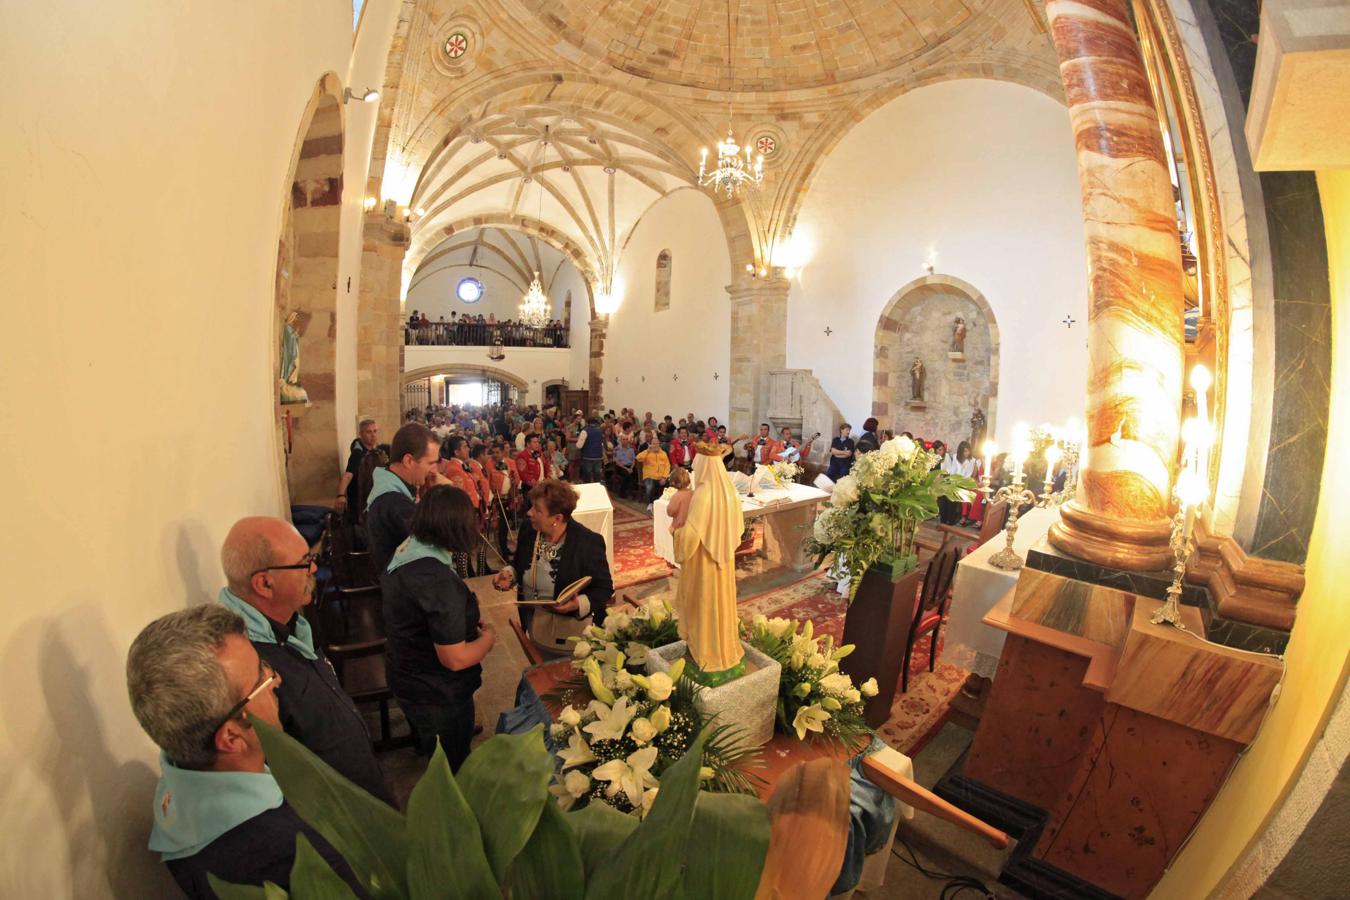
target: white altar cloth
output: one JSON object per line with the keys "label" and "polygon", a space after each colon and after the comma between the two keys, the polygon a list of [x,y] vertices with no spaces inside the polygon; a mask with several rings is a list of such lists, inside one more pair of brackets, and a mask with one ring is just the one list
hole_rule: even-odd
{"label": "white altar cloth", "polygon": [[[811,486],[789,483],[786,488],[766,491],[757,491],[754,497],[739,495],[742,511],[746,518],[769,515],[816,504],[828,499],[829,494]],[[674,566],[673,538],[670,532],[670,517],[668,513],[668,501],[662,497],[653,504],[653,542],[656,554]]]}
{"label": "white altar cloth", "polygon": [[[1000,569],[990,565],[989,558],[1006,546],[1006,532],[1001,532],[960,561],[955,574],[952,600],[943,643],[942,659],[986,678],[994,677],[1007,633],[983,624],[982,619],[1016,584],[1020,572]],[[1058,509],[1035,508],[1019,519],[1014,544],[1015,551],[1025,559],[1029,548],[1042,538],[1059,516]]]}
{"label": "white altar cloth", "polygon": [[593,531],[603,536],[605,543],[607,559],[612,575],[614,571],[614,520],[612,504],[605,486],[601,483],[583,483],[573,485],[579,496],[578,504],[573,514],[573,519]]}

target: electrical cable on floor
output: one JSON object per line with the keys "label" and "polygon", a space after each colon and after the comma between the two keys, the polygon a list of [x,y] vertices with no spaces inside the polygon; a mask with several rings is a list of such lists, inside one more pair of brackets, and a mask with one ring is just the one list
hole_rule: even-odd
{"label": "electrical cable on floor", "polygon": [[947,880],[939,896],[941,900],[956,900],[964,891],[973,891],[987,900],[995,900],[995,896],[983,883],[974,877],[927,870],[920,862],[914,850],[897,831],[894,839],[908,852],[908,858],[892,846],[892,853],[903,862],[915,869],[924,877],[934,880]]}

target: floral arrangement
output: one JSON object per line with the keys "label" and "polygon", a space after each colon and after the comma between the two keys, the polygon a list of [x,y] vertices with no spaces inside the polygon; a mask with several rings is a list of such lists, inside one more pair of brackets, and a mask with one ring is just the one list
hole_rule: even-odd
{"label": "floral arrangement", "polygon": [[855,687],[850,676],[839,671],[838,663],[854,650],[853,644],[834,647],[832,636],[815,636],[811,620],[799,621],[756,615],[752,621],[742,624],[742,636],[747,643],[779,662],[782,668],[776,714],[778,729],[785,733],[795,733],[799,740],[831,739],[851,748],[872,732],[864,720],[863,698],[875,696],[879,690],[874,677]]}
{"label": "floral arrangement", "polygon": [[582,709],[566,703],[551,730],[559,765],[558,780],[550,788],[565,810],[597,800],[638,817],[645,816],[660,789],[660,777],[683,756],[701,732],[705,734],[700,771],[706,790],[747,794],[753,791],[753,777],[748,771],[755,763],[756,749],[743,747],[738,727],[708,720],[695,705],[699,685],[683,676],[684,660],[675,661],[668,673],[641,674],[636,658],[644,661],[649,648],[677,640],[674,613],[664,601],[650,601],[638,607],[622,606],[607,616],[605,627],[591,626],[576,642],[572,664],[593,699]]}
{"label": "floral arrangement", "polygon": [[976,487],[972,479],[939,471],[940,456],[902,435],[884,442],[878,450],[858,456],[851,473],[836,483],[829,502],[818,515],[806,545],[821,561],[832,555],[830,575],[836,579],[849,578],[851,601],[867,569],[878,561],[887,560],[899,570],[910,570],[918,564],[913,542],[920,523],[938,514],[938,498],[967,501]]}
{"label": "floral arrangement", "polygon": [[795,481],[802,472],[802,467],[795,462],[785,460],[772,463],[768,468],[775,483],[780,487]]}

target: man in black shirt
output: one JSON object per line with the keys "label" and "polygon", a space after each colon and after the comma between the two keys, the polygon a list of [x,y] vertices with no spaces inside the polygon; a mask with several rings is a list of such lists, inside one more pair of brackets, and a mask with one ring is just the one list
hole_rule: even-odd
{"label": "man in black shirt", "polygon": [[308,621],[300,613],[312,601],[315,563],[303,538],[290,523],[275,518],[250,517],[236,522],[225,539],[220,556],[228,585],[220,591],[219,603],[245,619],[249,639],[260,657],[281,677],[277,692],[282,727],[349,780],[393,806],[393,798],[371,749],[370,738],[361,716],[314,637]]}
{"label": "man in black shirt", "polygon": [[158,852],[181,889],[193,900],[215,898],[207,874],[235,884],[260,885],[267,880],[287,889],[298,837],[302,834],[336,873],[359,892],[359,885],[339,853],[301,819],[284,800],[280,787],[266,768],[263,748],[252,723],[258,719],[280,728],[277,692],[282,679],[260,658],[247,637],[241,617],[218,605],[206,604],[169,614],[145,627],[130,647],[126,667],[128,693],[133,711],[144,730],[160,748],[161,777],[154,798],[150,850]]}
{"label": "man in black shirt", "polygon": [[359,435],[352,442],[346,468],[339,484],[335,507],[335,511],[340,515],[350,508],[355,516],[358,498],[360,467],[365,454],[378,445],[378,426],[374,419],[366,418],[359,423]]}
{"label": "man in black shirt", "polygon": [[383,574],[398,546],[408,537],[410,520],[415,509],[417,492],[429,478],[435,474],[440,452],[440,443],[429,429],[419,423],[411,422],[403,426],[395,435],[390,448],[390,466],[374,470],[372,491],[367,499],[366,524],[370,539],[369,546],[377,577]]}

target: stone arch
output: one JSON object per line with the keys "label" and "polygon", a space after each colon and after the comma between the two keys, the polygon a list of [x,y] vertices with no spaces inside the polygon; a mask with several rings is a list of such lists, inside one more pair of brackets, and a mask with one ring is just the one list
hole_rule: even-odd
{"label": "stone arch", "polygon": [[511,385],[521,391],[528,391],[529,385],[524,378],[497,367],[463,363],[445,363],[437,365],[423,367],[405,372],[401,376],[401,386],[435,375],[475,375],[500,381]]}
{"label": "stone arch", "polygon": [[336,340],[338,257],[344,154],[342,87],[337,75],[329,72],[318,81],[303,113],[286,178],[274,287],[273,342],[273,373],[282,374],[282,365],[298,347],[295,385],[275,380],[273,402],[277,413],[277,448],[281,494],[289,503],[328,503],[341,464],[336,415]]}
{"label": "stone arch", "polygon": [[[889,300],[879,316],[874,339],[874,369],[872,415],[881,420],[883,427],[893,426],[902,409],[896,409],[896,392],[907,376],[909,367],[906,360],[894,358],[893,348],[904,331],[905,316],[926,300],[944,294],[954,294],[975,307],[984,321],[980,323],[987,333],[989,353],[987,390],[981,391],[982,407],[987,419],[986,434],[993,435],[996,423],[1000,341],[996,318],[990,305],[982,293],[969,283],[950,275],[929,275],[914,280],[901,287]],[[947,439],[956,439],[954,434],[935,435]]]}

